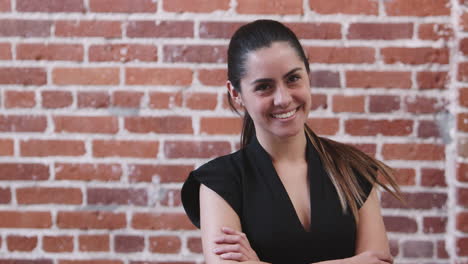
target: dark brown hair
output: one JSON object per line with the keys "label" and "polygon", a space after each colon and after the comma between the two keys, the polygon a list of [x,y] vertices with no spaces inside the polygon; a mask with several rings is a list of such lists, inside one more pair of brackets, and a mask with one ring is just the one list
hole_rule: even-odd
{"label": "dark brown hair", "polygon": [[[399,188],[393,177],[393,170],[382,162],[371,157],[354,147],[318,136],[305,123],[305,132],[318,152],[323,165],[336,189],[339,197],[343,212],[350,208],[355,220],[359,222],[358,209],[364,202],[364,191],[358,181],[365,179],[374,185],[379,185],[402,202]],[[309,62],[301,45],[293,31],[279,22],[271,20],[258,20],[242,26],[235,32],[230,41],[228,49],[228,79],[236,91],[241,92],[240,81],[245,74],[245,61],[249,52],[265,47],[270,47],[273,42],[287,42],[296,52],[303,61],[308,74],[310,73]],[[241,146],[245,147],[255,133],[255,127],[249,114],[245,110],[241,138]],[[227,93],[229,104],[234,111],[239,113],[232,101],[231,95]],[[391,190],[387,185],[391,185]]]}

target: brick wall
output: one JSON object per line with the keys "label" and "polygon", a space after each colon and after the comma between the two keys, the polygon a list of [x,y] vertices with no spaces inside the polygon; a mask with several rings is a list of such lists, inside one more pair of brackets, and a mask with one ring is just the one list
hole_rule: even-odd
{"label": "brick wall", "polygon": [[189,171],[213,157],[231,152],[238,146],[240,120],[228,110],[225,99],[226,49],[230,35],[240,24],[260,18],[273,18],[284,22],[297,33],[310,56],[313,106],[309,124],[320,134],[353,144],[398,169],[397,177],[409,204],[405,208],[384,193],[381,198],[392,250],[398,263],[468,263],[468,89],[468,1],[452,0],[157,0],[0,0],[0,263],[63,264],[136,264],[146,260],[161,263],[202,263],[200,233],[186,218],[180,203],[180,188]]}

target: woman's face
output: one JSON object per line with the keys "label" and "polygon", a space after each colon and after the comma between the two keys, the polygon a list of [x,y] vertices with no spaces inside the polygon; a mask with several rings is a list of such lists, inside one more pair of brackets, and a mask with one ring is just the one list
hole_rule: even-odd
{"label": "woman's face", "polygon": [[303,131],[304,127],[311,105],[310,84],[308,75],[304,63],[297,54],[295,50],[286,42],[275,42],[269,47],[265,47],[249,53],[245,62],[246,74],[241,80],[241,93],[237,94],[254,122],[257,136],[272,136],[280,138],[293,136]]}

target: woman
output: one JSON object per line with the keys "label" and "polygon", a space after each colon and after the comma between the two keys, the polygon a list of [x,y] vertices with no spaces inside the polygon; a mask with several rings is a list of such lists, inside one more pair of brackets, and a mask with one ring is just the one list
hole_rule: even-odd
{"label": "woman", "polygon": [[[238,29],[231,39],[228,51],[228,75],[227,88],[230,102],[234,101],[244,109],[244,124],[241,138],[242,148],[235,153],[217,158],[205,164],[190,174],[182,189],[182,200],[186,213],[194,224],[201,229],[203,249],[206,263],[321,263],[325,264],[352,263],[393,263],[374,185],[379,185],[398,197],[398,187],[392,178],[390,168],[352,147],[327,139],[316,136],[306,123],[311,103],[308,60],[297,38],[291,30],[278,22],[270,20],[257,20]],[[382,181],[389,183],[395,191],[391,191]]]}

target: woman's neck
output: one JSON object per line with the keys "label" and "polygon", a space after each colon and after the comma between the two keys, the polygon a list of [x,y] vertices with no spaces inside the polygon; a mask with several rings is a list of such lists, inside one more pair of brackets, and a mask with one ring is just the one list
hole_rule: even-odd
{"label": "woman's neck", "polygon": [[264,135],[257,133],[257,138],[262,147],[266,150],[272,159],[273,163],[292,162],[301,162],[305,160],[305,154],[307,141],[305,131],[293,136],[285,138],[281,138],[269,135]]}

